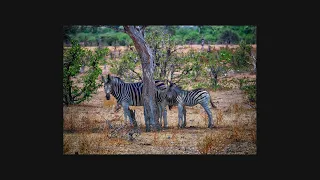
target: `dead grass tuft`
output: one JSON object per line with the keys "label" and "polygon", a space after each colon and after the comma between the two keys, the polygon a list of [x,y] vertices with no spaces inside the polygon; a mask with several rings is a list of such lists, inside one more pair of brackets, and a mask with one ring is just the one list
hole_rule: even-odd
{"label": "dead grass tuft", "polygon": [[71,142],[70,138],[67,138],[66,135],[63,135],[63,153],[66,154],[70,152],[71,150]]}
{"label": "dead grass tuft", "polygon": [[221,109],[219,109],[216,114],[216,122],[217,120],[216,124],[218,125],[221,125],[223,121],[223,113]]}
{"label": "dead grass tuft", "polygon": [[176,137],[178,132],[178,129],[174,128],[171,130],[172,135],[171,138],[174,143],[177,139]]}
{"label": "dead grass tuft", "polygon": [[204,138],[200,140],[199,141],[197,144],[197,148],[200,154],[214,154],[218,152],[224,148],[228,143],[226,138],[226,134],[221,133],[217,132],[217,133],[206,134]]}
{"label": "dead grass tuft", "polygon": [[156,146],[158,144],[159,136],[158,138],[158,133],[156,132],[152,133],[154,134],[153,137],[153,142]]}
{"label": "dead grass tuft", "polygon": [[93,142],[90,139],[89,135],[86,133],[81,133],[79,136],[78,146],[79,148],[79,154],[89,154],[92,152],[91,148],[92,150],[92,146]]}
{"label": "dead grass tuft", "polygon": [[208,126],[208,116],[206,112],[207,111],[202,110],[200,113],[201,118],[205,125],[206,126]]}

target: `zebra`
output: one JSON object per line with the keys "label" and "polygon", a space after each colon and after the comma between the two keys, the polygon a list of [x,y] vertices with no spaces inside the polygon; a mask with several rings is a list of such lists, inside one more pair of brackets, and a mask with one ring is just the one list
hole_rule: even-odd
{"label": "zebra", "polygon": [[[126,83],[118,77],[110,76],[109,73],[106,79],[102,76],[102,80],[104,83],[104,90],[106,94],[106,99],[110,101],[110,93],[117,99],[117,108],[120,104],[123,108],[125,121],[127,121],[127,117],[129,117],[130,123],[133,124],[133,120],[129,110],[129,106],[143,106],[144,103],[142,94],[143,82],[130,83]],[[167,113],[165,105],[166,89],[166,85],[162,82],[158,80],[155,80],[156,90],[156,103],[159,109],[160,114],[159,118],[162,125],[162,116],[164,121],[164,127],[166,128],[168,127],[167,122]],[[145,125],[149,128],[149,123]]]}
{"label": "zebra", "polygon": [[214,126],[212,115],[211,111],[208,106],[210,101],[212,108],[216,108],[216,107],[213,103],[210,95],[206,90],[200,89],[195,89],[190,91],[184,90],[177,86],[175,83],[169,82],[170,84],[168,88],[167,87],[166,101],[168,102],[169,108],[170,109],[171,109],[173,105],[178,105],[178,127],[181,128],[186,126],[186,111],[185,106],[193,106],[199,104],[204,108],[208,116],[208,128],[213,128]]}

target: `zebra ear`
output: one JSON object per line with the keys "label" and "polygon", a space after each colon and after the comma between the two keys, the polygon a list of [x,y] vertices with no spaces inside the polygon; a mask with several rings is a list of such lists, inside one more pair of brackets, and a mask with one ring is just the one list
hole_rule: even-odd
{"label": "zebra ear", "polygon": [[110,79],[111,81],[110,74],[108,74],[107,78],[108,82]]}

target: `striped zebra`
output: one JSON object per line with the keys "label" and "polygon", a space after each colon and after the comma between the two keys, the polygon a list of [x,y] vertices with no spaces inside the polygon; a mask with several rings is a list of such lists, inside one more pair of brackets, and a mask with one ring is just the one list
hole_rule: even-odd
{"label": "striped zebra", "polygon": [[170,84],[167,90],[166,100],[169,106],[170,110],[172,106],[177,104],[179,113],[178,114],[178,126],[181,128],[186,126],[186,111],[185,106],[193,106],[199,104],[204,108],[208,116],[208,128],[210,128],[214,127],[211,110],[209,108],[209,101],[210,101],[212,108],[217,108],[216,107],[213,103],[209,93],[206,91],[202,89],[197,89],[189,91],[183,90],[174,83],[169,82],[171,83]]}
{"label": "striped zebra", "polygon": [[[131,114],[129,110],[129,106],[143,106],[144,103],[142,94],[143,82],[130,83],[126,83],[118,77],[113,77],[108,74],[106,80],[102,75],[102,79],[104,83],[104,90],[106,94],[106,99],[110,101],[110,93],[117,99],[117,106],[120,105],[123,107],[125,121],[127,121],[127,117],[129,117],[130,123],[133,124],[133,120]],[[165,105],[166,87],[164,83],[158,80],[155,80],[156,90],[156,103],[159,109],[160,114],[159,116],[161,125],[162,123],[162,116],[164,120],[164,127],[167,127],[167,113]],[[149,128],[149,123],[145,125]],[[148,123],[147,121],[144,122]]]}

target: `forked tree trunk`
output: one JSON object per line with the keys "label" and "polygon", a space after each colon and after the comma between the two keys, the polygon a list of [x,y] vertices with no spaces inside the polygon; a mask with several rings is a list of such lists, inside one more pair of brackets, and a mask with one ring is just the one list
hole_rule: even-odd
{"label": "forked tree trunk", "polygon": [[159,122],[158,120],[159,114],[158,109],[156,105],[155,98],[155,84],[153,74],[154,76],[154,57],[152,53],[152,51],[149,46],[146,42],[144,38],[144,28],[138,29],[136,27],[132,26],[124,26],[125,31],[130,37],[133,41],[135,47],[138,53],[141,58],[142,69],[143,71],[143,92],[144,110],[144,114],[146,122],[145,121],[146,127],[146,131],[155,130],[160,130]]}

